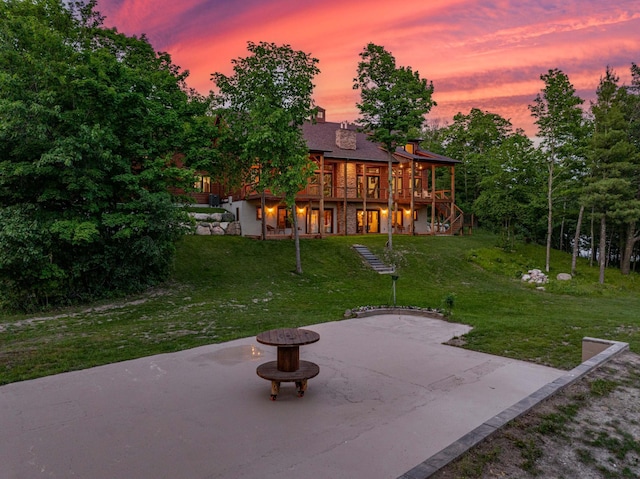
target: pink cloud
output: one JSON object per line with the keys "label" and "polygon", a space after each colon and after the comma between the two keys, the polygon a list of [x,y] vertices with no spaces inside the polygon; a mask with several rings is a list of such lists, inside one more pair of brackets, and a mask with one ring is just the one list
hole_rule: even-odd
{"label": "pink cloud", "polygon": [[190,71],[189,84],[204,94],[214,87],[209,78],[212,72],[231,73],[231,59],[246,55],[247,40],[286,43],[319,59],[321,73],[316,80],[315,101],[328,109],[328,118],[336,121],[356,119],[358,113],[355,105],[359,95],[351,88],[361,49],[369,42],[380,44],[393,53],[399,65],[409,65],[435,84],[435,97],[439,104],[429,116],[449,118],[459,111],[467,114],[471,107],[486,109],[513,119],[514,123],[532,133],[532,122],[527,107],[542,86],[539,75],[552,68],[562,68],[581,92],[593,91],[607,64],[612,65],[623,78],[631,61],[638,62],[640,17],[635,0],[619,0],[614,5],[597,0],[569,0],[561,3],[549,0],[499,1],[440,0],[436,1],[412,0],[391,3],[386,0],[311,0],[303,2],[292,0],[248,0],[244,2],[229,0],[100,0],[99,9],[107,15],[107,23],[129,34],[146,33],[156,48],[170,52],[175,63]]}

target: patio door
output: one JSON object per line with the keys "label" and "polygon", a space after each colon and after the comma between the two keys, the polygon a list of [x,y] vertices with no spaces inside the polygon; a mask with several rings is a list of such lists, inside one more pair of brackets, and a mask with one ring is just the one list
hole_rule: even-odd
{"label": "patio door", "polygon": [[366,210],[366,222],[365,219],[364,210],[357,210],[357,231],[361,233],[366,230],[366,232],[371,233],[380,233],[380,214],[379,210]]}
{"label": "patio door", "polygon": [[[321,225],[320,220],[320,213],[319,209],[311,209],[308,214],[307,221],[307,229],[309,234],[316,234],[320,233],[320,229]],[[327,233],[333,233],[333,212],[330,208],[326,210],[324,210],[324,215],[322,223],[322,232],[326,234]]]}

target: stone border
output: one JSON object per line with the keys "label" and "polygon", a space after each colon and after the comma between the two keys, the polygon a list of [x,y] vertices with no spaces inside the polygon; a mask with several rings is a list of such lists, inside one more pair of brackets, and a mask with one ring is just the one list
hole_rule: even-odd
{"label": "stone border", "polygon": [[586,350],[594,347],[598,349],[608,345],[605,349],[589,358],[578,366],[554,381],[544,386],[527,397],[487,421],[442,450],[397,478],[400,479],[427,479],[454,460],[510,422],[524,414],[546,399],[555,394],[563,388],[575,382],[624,351],[629,349],[628,343],[584,337],[583,342],[583,358]]}
{"label": "stone border", "polygon": [[421,309],[417,308],[403,308],[383,307],[377,308],[373,307],[369,309],[357,311],[358,310],[351,310],[351,314],[349,316],[345,315],[346,317],[353,318],[353,317],[357,318],[374,316],[388,314],[399,314],[411,316],[415,316],[428,317],[433,319],[446,320],[444,315],[434,310]]}

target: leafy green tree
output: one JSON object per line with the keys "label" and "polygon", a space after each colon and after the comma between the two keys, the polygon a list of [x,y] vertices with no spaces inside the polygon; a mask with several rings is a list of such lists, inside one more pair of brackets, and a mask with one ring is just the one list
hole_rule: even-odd
{"label": "leafy green tree", "polygon": [[172,156],[180,147],[185,127],[197,111],[202,112],[201,102],[185,87],[186,72],[181,72],[165,53],[156,53],[145,38],[128,37],[102,26],[102,18],[95,9],[96,1],[68,3],[60,0],[0,1],[0,195],[0,304],[6,308],[35,309],[54,304],[65,304],[136,291],[164,280],[170,270],[175,242],[185,218],[168,191],[168,187],[188,187],[194,179],[191,171],[173,166]]}
{"label": "leafy green tree", "polygon": [[535,237],[540,213],[542,211],[539,193],[543,183],[539,168],[539,150],[535,148],[531,140],[526,137],[521,130],[508,136],[499,144],[493,146],[486,154],[486,172],[480,180],[479,194],[474,203],[474,209],[484,224],[492,225],[494,229],[501,228],[505,247],[512,247],[516,236],[528,238]]}
{"label": "leafy green tree", "polygon": [[[315,167],[310,160],[308,150],[300,126],[312,117],[314,110],[312,96],[314,86],[313,79],[319,72],[317,66],[318,60],[303,52],[293,50],[291,46],[262,42],[258,43],[248,42],[249,56],[232,60],[234,73],[230,76],[215,72],[211,77],[219,90],[211,95],[219,113],[237,141],[239,149],[238,158],[246,179],[252,179],[258,191],[263,193],[263,212],[265,189],[275,194],[282,194],[292,216],[296,250],[296,272],[302,273],[295,201],[296,194],[303,188]],[[265,224],[263,219],[263,239],[265,235]]]}
{"label": "leafy green tree", "polygon": [[547,178],[547,232],[545,269],[548,273],[550,266],[550,254],[553,232],[553,217],[555,177],[562,172],[567,158],[575,153],[579,146],[577,145],[582,125],[583,112],[580,106],[584,101],[577,96],[574,86],[570,82],[568,76],[560,70],[554,68],[539,77],[546,84],[529,107],[538,127],[538,135],[542,142],[541,145],[546,154]]}
{"label": "leafy green tree", "polygon": [[388,183],[389,187],[387,224],[388,234],[388,249],[393,250],[392,239],[393,181],[392,173],[393,157],[396,148],[407,144],[409,132],[413,129],[420,129],[425,121],[425,116],[436,103],[432,98],[434,89],[432,83],[420,77],[419,72],[413,71],[411,67],[397,67],[395,58],[381,46],[369,43],[360,54],[361,60],[358,65],[357,73],[353,87],[360,90],[361,100],[357,105],[361,116],[356,122],[370,134],[369,140],[382,144],[388,154]]}
{"label": "leafy green tree", "polygon": [[513,134],[513,127],[510,122],[499,115],[473,107],[467,116],[459,112],[454,118],[454,123],[444,129],[442,140],[445,155],[463,162],[457,169],[456,182],[456,202],[464,212],[478,214],[479,212],[475,210],[475,202],[481,194],[483,178],[490,174],[490,152],[501,145],[507,138]]}

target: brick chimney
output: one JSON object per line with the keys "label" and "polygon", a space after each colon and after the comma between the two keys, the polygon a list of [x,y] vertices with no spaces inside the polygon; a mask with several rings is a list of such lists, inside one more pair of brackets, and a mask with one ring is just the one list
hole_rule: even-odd
{"label": "brick chimney", "polygon": [[340,129],[336,130],[336,146],[342,149],[347,150],[356,150],[356,131],[349,129],[349,125],[348,122],[342,122],[340,125]]}

